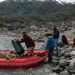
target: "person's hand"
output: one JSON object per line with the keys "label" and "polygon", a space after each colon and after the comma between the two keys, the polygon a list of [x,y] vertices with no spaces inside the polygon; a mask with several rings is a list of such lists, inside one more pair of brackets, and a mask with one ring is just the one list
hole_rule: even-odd
{"label": "person's hand", "polygon": [[12,41],[16,42],[18,41],[14,40]]}

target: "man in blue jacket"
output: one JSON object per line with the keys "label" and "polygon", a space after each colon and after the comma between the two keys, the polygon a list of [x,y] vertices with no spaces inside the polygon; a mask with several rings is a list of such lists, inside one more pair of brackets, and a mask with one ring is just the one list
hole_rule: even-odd
{"label": "man in blue jacket", "polygon": [[52,60],[52,55],[54,47],[54,41],[52,35],[53,34],[45,34],[45,35],[47,39],[46,47],[45,50],[48,50],[48,62],[50,63]]}
{"label": "man in blue jacket", "polygon": [[58,55],[58,42],[59,36],[59,32],[56,27],[57,26],[54,26],[52,27],[53,31],[53,38],[55,43],[57,55]]}

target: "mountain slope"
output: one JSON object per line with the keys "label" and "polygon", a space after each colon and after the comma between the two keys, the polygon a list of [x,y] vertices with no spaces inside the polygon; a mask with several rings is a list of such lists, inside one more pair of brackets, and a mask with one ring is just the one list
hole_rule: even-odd
{"label": "mountain slope", "polygon": [[74,19],[75,17],[75,5],[73,4],[65,4],[63,5],[56,2],[30,2],[26,1],[26,2],[21,3],[23,2],[11,2],[7,3],[9,2],[4,2],[0,3],[0,14],[1,18],[0,16],[1,19],[0,20],[3,21],[9,22],[7,21],[12,22],[9,20],[16,21],[16,19],[21,20],[25,20],[23,21],[27,20],[36,21],[36,20],[41,21],[63,21],[66,15],[69,19]]}

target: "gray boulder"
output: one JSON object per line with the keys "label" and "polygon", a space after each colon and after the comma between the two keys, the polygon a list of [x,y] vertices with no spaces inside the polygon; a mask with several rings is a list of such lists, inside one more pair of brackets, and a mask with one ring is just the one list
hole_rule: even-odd
{"label": "gray boulder", "polygon": [[53,71],[54,72],[59,73],[63,71],[64,69],[59,67],[58,68],[54,68]]}
{"label": "gray boulder", "polygon": [[70,53],[66,53],[65,56],[65,58],[70,58]]}
{"label": "gray boulder", "polygon": [[50,73],[52,74],[48,74],[51,75],[59,75],[55,73]]}
{"label": "gray boulder", "polygon": [[75,59],[72,59],[69,65],[70,69],[74,69],[75,67]]}
{"label": "gray boulder", "polygon": [[70,75],[70,73],[65,69],[64,71],[59,74],[60,75]]}
{"label": "gray boulder", "polygon": [[75,51],[72,51],[70,55],[72,57],[70,58],[75,58]]}
{"label": "gray boulder", "polygon": [[62,59],[59,61],[59,66],[62,67],[68,66],[70,62],[68,60]]}
{"label": "gray boulder", "polygon": [[59,56],[61,57],[65,55],[65,51],[64,50],[60,52]]}
{"label": "gray boulder", "polygon": [[52,60],[52,64],[57,65],[59,64],[59,60]]}

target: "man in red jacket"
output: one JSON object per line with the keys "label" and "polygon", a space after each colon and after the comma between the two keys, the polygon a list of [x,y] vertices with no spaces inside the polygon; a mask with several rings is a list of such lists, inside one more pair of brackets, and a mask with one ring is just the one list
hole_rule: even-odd
{"label": "man in red jacket", "polygon": [[22,39],[17,41],[18,40],[14,40],[14,42],[19,42],[17,43],[25,42],[26,46],[28,49],[27,57],[28,56],[33,55],[34,50],[35,46],[35,43],[31,37],[26,34],[26,32],[22,32],[23,39],[22,37]]}

